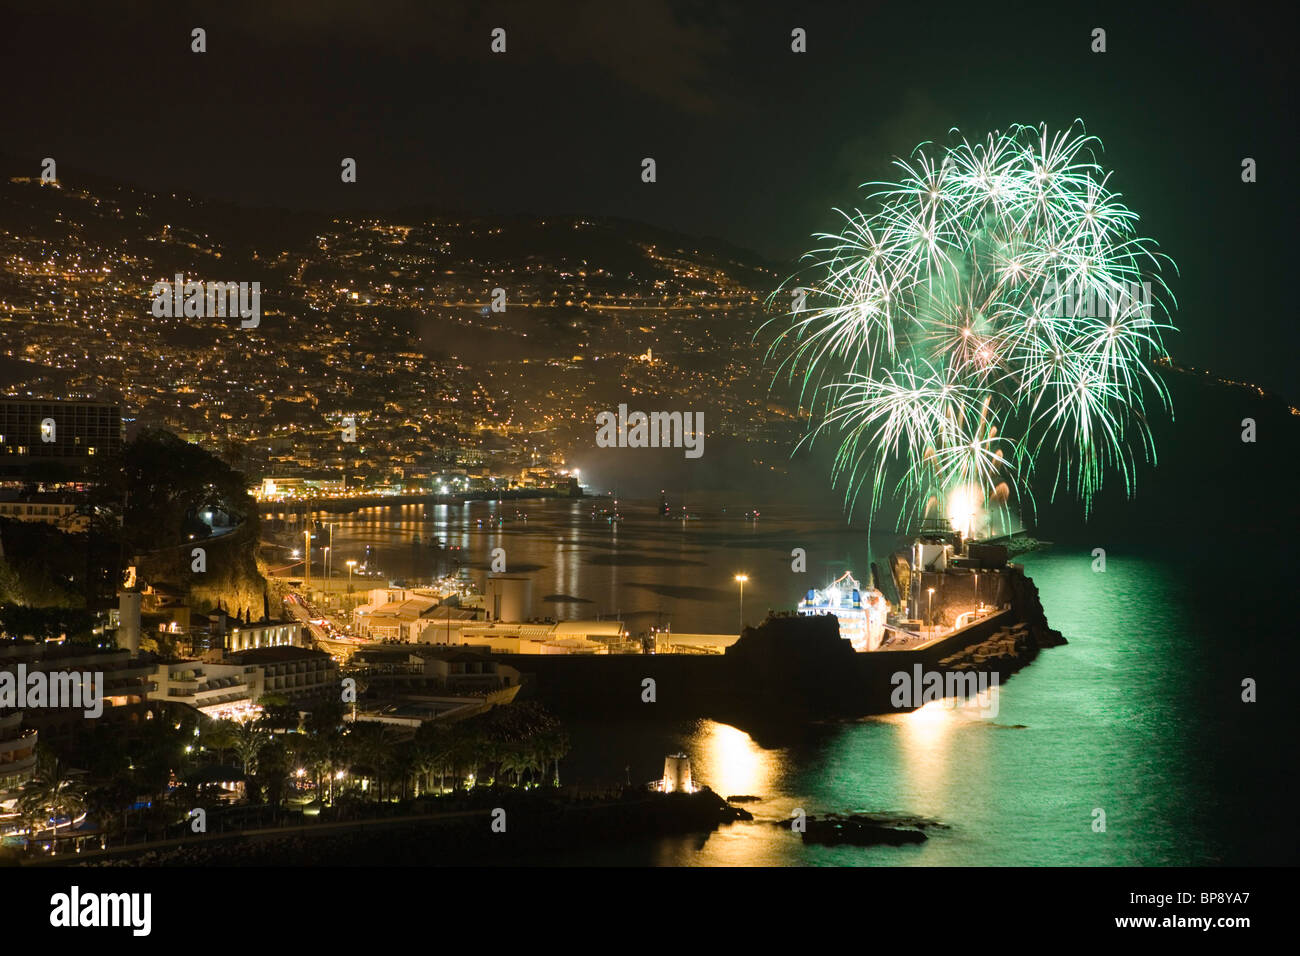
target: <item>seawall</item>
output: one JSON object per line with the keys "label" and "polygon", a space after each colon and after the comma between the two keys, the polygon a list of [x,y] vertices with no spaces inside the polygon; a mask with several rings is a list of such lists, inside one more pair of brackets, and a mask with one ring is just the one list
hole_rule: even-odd
{"label": "seawall", "polygon": [[1019,566],[1009,565],[1003,572],[1006,601],[1000,611],[915,649],[856,653],[841,637],[834,617],[771,616],[757,627],[748,627],[724,655],[497,656],[526,675],[522,698],[537,698],[562,717],[587,719],[710,718],[750,729],[777,731],[794,723],[825,719],[847,719],[896,711],[890,702],[893,674],[920,666],[927,671],[997,671],[1001,679],[1029,663],[1042,648],[1065,643],[1064,638],[1047,624],[1035,586]]}

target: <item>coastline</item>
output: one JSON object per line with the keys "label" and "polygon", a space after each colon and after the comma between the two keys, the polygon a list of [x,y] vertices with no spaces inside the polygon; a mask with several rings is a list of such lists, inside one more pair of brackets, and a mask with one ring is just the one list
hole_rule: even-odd
{"label": "coastline", "polygon": [[[191,834],[152,843],[85,853],[80,856],[24,860],[22,866],[137,867],[332,865],[356,866],[517,865],[520,855],[541,855],[630,840],[708,833],[725,824],[753,819],[747,811],[730,805],[707,787],[693,793],[659,793],[631,788],[593,798],[573,787],[524,791],[484,787],[474,791],[393,805],[374,805],[382,814],[369,819],[305,822],[262,830],[198,836]],[[503,820],[504,829],[494,828],[495,819]]]}
{"label": "coastline", "polygon": [[672,719],[709,718],[741,728],[762,741],[777,744],[803,722],[853,718],[912,710],[891,704],[892,675],[918,666],[927,671],[963,673],[977,667],[1008,677],[1031,662],[1042,649],[1066,643],[1064,637],[1048,624],[1036,586],[1019,565],[1008,565],[1006,608],[917,648],[856,653],[840,636],[837,622],[831,617],[772,616],[756,627],[747,627],[724,655],[662,655],[542,656],[494,655],[495,660],[519,668],[525,676],[521,699],[537,699],[562,718],[629,719],[648,716]]}

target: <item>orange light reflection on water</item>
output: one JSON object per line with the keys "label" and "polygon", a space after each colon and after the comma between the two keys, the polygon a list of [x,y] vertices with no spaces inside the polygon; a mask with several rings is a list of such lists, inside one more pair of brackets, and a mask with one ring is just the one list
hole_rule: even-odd
{"label": "orange light reflection on water", "polygon": [[774,792],[783,752],[761,749],[747,733],[732,726],[706,720],[692,742],[692,776],[698,784],[707,786],[724,798],[733,795],[764,795]]}

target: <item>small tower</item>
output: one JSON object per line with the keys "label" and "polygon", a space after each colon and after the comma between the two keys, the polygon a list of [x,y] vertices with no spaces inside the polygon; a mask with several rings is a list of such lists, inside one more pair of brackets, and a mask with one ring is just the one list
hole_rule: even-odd
{"label": "small tower", "polygon": [[119,623],[116,636],[118,647],[128,650],[132,658],[139,655],[141,636],[141,618],[142,596],[141,592],[132,588],[119,591]]}
{"label": "small tower", "polygon": [[672,754],[665,757],[664,771],[660,789],[666,793],[682,792],[687,793],[693,793],[695,789],[692,779],[690,760],[685,753]]}

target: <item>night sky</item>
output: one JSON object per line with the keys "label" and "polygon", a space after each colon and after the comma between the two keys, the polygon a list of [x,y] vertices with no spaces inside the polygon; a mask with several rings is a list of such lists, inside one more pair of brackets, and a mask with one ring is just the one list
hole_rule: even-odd
{"label": "night sky", "polygon": [[[955,126],[974,137],[1016,122],[1062,125],[1079,116],[1104,143],[1113,183],[1182,272],[1171,284],[1180,304],[1167,344],[1176,360],[1258,382],[1295,399],[1292,369],[1300,338],[1289,294],[1296,191],[1285,184],[1296,160],[1290,41],[1272,6],[1237,5],[1219,16],[1174,7],[1144,11],[1087,5],[717,3],[629,2],[447,4],[343,0],[295,0],[275,3],[114,3],[88,14],[6,3],[0,39],[6,165],[53,155],[65,180],[82,170],[153,189],[253,205],[341,211],[428,205],[451,211],[616,216],[728,240],[788,269],[818,229],[839,230],[832,207],[858,204],[860,183],[886,174],[890,157]],[[338,164],[344,155],[358,159],[359,183],[341,184]],[[642,184],[639,162],[648,155],[658,163],[658,183]],[[507,29],[507,54],[490,54],[490,30]],[[207,29],[208,53],[189,52],[193,26]],[[1091,29],[1107,29],[1108,53],[1090,53]],[[789,52],[793,27],[807,29],[808,53]],[[1241,159],[1258,160],[1258,183],[1241,183]]]}

